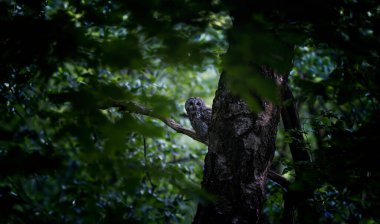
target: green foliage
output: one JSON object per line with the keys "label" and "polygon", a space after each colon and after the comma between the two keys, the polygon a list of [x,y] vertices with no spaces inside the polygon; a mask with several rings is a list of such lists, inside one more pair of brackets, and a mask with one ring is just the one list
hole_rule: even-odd
{"label": "green foliage", "polygon": [[[375,1],[317,1],[294,4],[269,1],[236,2],[232,1],[101,1],[71,0],[29,1],[14,0],[0,2],[0,223],[191,223],[198,200],[213,200],[199,188],[206,147],[174,132],[155,119],[107,107],[108,98],[135,102],[152,109],[159,115],[173,118],[189,128],[189,121],[182,116],[184,103],[189,96],[202,96],[210,106],[217,83],[217,70],[221,68],[228,73],[228,82],[234,91],[248,101],[254,110],[261,109],[252,95],[259,96],[278,102],[276,84],[259,76],[263,65],[283,74],[290,73],[289,80],[298,103],[307,146],[314,159],[312,164],[301,164],[309,169],[301,179],[316,189],[310,202],[315,205],[321,223],[379,223],[380,202],[378,156],[374,146],[379,138],[379,37],[379,4]],[[289,179],[293,179],[294,167],[287,145],[294,140],[280,128],[273,168],[279,169]],[[268,185],[268,200],[264,209],[264,219],[271,224],[280,222],[283,190],[271,181]],[[298,183],[291,186],[303,190]]]}
{"label": "green foliage", "polygon": [[[379,159],[374,146],[379,138],[380,134],[378,130],[379,90],[374,84],[379,82],[379,56],[375,46],[379,45],[379,40],[373,35],[379,31],[375,26],[379,18],[378,5],[375,1],[358,2],[354,1],[327,3],[323,17],[313,18],[313,13],[304,9],[299,13],[294,14],[294,18],[306,12],[311,14],[304,17],[299,21],[313,21],[308,28],[312,34],[306,42],[295,49],[294,67],[290,74],[290,80],[300,111],[301,122],[303,126],[305,139],[309,142],[308,147],[312,156],[313,160],[301,181],[307,183],[315,189],[311,202],[316,207],[320,223],[379,223],[379,170],[376,163]],[[290,156],[285,144],[280,142],[288,142],[287,134],[280,131],[277,156]],[[281,170],[290,171],[296,164],[288,163],[282,164],[278,162],[285,159],[275,159],[275,165]],[[315,8],[314,12],[321,12]]]}
{"label": "green foliage", "polygon": [[[372,80],[379,78],[374,70],[378,65],[366,63],[370,60],[378,62],[378,56],[368,52],[368,55],[352,55],[351,49],[341,48],[329,48],[303,47],[298,49],[294,68],[291,74],[291,80],[294,87],[304,121],[305,135],[310,142],[311,150],[314,159],[313,170],[314,174],[306,175],[303,179],[319,189],[315,192],[313,202],[319,209],[320,222],[327,223],[376,223],[379,219],[379,173],[377,162],[379,158],[374,147],[380,135],[378,128],[379,120],[377,115],[379,110],[377,93],[379,89],[373,87]],[[362,75],[366,76],[364,81]]]}
{"label": "green foliage", "polygon": [[[121,223],[190,223],[199,199],[208,200],[208,196],[199,190],[205,147],[170,130],[157,120],[121,111],[115,108],[106,108],[108,98],[125,101],[133,101],[153,110],[159,115],[173,118],[185,125],[189,126],[187,119],[180,116],[186,98],[194,96],[211,97],[217,83],[216,74],[211,68],[218,59],[216,49],[224,47],[212,42],[221,42],[222,32],[206,22],[201,22],[193,26],[182,22],[190,18],[186,15],[175,15],[160,9],[166,9],[164,5],[141,5],[121,2],[89,1],[55,1],[32,3],[25,1],[1,2],[0,67],[1,72],[0,167],[0,211],[1,223]],[[144,13],[140,14],[139,7],[143,7]]]}
{"label": "green foliage", "polygon": [[264,223],[281,223],[282,212],[283,206],[283,198],[284,190],[279,186],[273,182],[272,181],[268,181],[267,188],[267,200],[265,204],[265,206],[263,210],[263,214],[262,218]]}

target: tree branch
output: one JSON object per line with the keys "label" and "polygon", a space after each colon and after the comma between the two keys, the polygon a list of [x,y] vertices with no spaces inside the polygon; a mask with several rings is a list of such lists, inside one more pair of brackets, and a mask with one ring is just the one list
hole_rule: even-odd
{"label": "tree branch", "polygon": [[[120,110],[143,115],[158,119],[165,123],[168,126],[177,132],[188,136],[195,140],[204,144],[208,146],[208,142],[201,139],[197,136],[196,132],[190,129],[184,127],[176,122],[172,119],[161,116],[157,114],[153,111],[138,104],[130,101],[129,102],[125,102],[112,99],[109,99],[107,103],[107,107],[116,107],[120,109]],[[288,187],[290,183],[288,180],[275,172],[271,170],[268,173],[268,177],[273,181],[277,183],[284,188]]]}
{"label": "tree branch", "polygon": [[268,175],[268,176],[271,180],[275,182],[284,188],[287,189],[290,184],[290,181],[285,178],[279,174],[271,170],[269,170]]}
{"label": "tree branch", "polygon": [[172,119],[168,118],[166,118],[155,113],[150,109],[144,107],[136,103],[132,102],[124,102],[111,99],[110,98],[108,106],[111,107],[117,107],[121,109],[123,111],[127,111],[131,113],[134,113],[143,115],[158,119],[165,123],[168,126],[177,132],[180,133],[184,134],[192,138],[197,141],[205,144],[208,145],[208,142],[204,141],[198,137],[196,133],[192,130],[184,127],[179,124]]}

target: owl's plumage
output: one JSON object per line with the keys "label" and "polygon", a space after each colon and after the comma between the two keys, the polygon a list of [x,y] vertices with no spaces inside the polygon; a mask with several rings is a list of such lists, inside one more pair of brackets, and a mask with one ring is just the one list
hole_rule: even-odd
{"label": "owl's plumage", "polygon": [[208,141],[208,129],[211,123],[212,109],[206,106],[204,102],[201,98],[197,97],[191,97],[186,101],[185,108],[189,117],[191,124],[198,136],[202,139],[206,141]]}

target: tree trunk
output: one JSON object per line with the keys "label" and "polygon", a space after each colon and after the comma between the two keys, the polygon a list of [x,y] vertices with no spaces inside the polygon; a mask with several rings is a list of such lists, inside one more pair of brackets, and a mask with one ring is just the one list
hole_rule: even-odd
{"label": "tree trunk", "polygon": [[298,223],[303,224],[309,224],[318,223],[318,217],[316,210],[308,200],[312,198],[315,186],[312,185],[313,181],[308,180],[309,175],[311,158],[306,148],[306,144],[302,132],[301,124],[299,118],[298,111],[295,105],[294,98],[290,88],[287,84],[287,81],[284,81],[282,91],[282,99],[283,105],[281,111],[281,115],[285,129],[290,135],[293,141],[289,145],[292,156],[295,166],[296,177],[293,185],[298,187],[292,187],[292,184],[284,196],[284,210],[283,223],[294,223],[295,218],[294,213],[297,208],[298,219]]}
{"label": "tree trunk", "polygon": [[[280,110],[278,106],[270,102],[259,99],[260,103],[264,110],[258,113],[253,113],[245,102],[239,97],[231,93],[225,84],[225,73],[223,73],[220,79],[213,105],[213,111],[212,122],[209,132],[209,149],[205,159],[204,178],[203,176],[202,188],[207,192],[215,196],[215,200],[206,204],[200,203],[193,223],[258,223],[260,220],[260,215],[265,197],[265,189],[268,173],[275,150],[275,142]],[[273,79],[278,78],[275,74],[273,70],[265,68],[262,74],[267,78]]]}

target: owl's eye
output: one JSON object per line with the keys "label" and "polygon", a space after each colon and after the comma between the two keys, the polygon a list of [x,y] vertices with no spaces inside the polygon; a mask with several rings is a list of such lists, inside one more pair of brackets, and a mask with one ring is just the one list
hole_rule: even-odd
{"label": "owl's eye", "polygon": [[196,102],[198,103],[195,105],[200,106],[201,105],[200,102]]}
{"label": "owl's eye", "polygon": [[192,102],[190,102],[191,107],[194,103]]}

